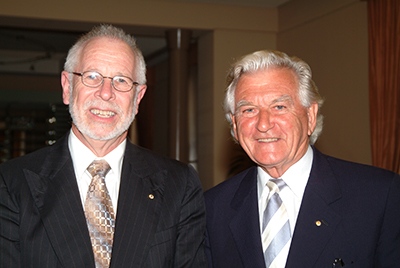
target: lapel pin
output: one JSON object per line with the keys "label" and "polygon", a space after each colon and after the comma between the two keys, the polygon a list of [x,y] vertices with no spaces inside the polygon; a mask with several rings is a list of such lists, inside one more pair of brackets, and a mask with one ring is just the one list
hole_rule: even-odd
{"label": "lapel pin", "polygon": [[154,199],[154,195],[153,194],[149,194],[148,198],[149,196],[149,199],[153,200]]}
{"label": "lapel pin", "polygon": [[320,220],[322,221],[318,220],[315,222],[316,226],[320,227],[322,224],[322,223],[327,226],[329,226],[327,222],[324,220]]}
{"label": "lapel pin", "polygon": [[340,258],[336,258],[333,263],[332,266],[332,268],[342,267],[346,266],[345,265],[342,259]]}

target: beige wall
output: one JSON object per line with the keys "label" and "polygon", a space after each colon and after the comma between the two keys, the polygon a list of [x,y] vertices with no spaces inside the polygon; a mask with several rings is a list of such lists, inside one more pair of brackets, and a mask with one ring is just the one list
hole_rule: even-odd
{"label": "beige wall", "polygon": [[356,0],[342,0],[338,1],[324,0],[294,0],[279,9],[279,22],[278,49],[282,50],[291,55],[296,55],[309,63],[313,71],[314,80],[319,88],[321,95],[326,99],[321,111],[325,117],[323,133],[316,145],[322,152],[344,159],[362,163],[371,164],[368,94],[368,43],[367,20],[367,2]]}
{"label": "beige wall", "polygon": [[198,137],[199,143],[199,174],[206,189],[225,180],[228,173],[229,164],[231,160],[234,143],[230,136],[230,130],[224,116],[222,106],[226,73],[234,59],[242,55],[247,54],[253,51],[267,48],[276,49],[276,37],[275,33],[225,30],[215,30],[203,36],[199,40],[199,133]]}
{"label": "beige wall", "polygon": [[199,50],[199,90],[198,94],[199,108],[198,118],[199,128],[198,138],[199,156],[198,170],[205,190],[226,179],[233,148],[233,144],[222,110],[223,95],[226,72],[234,58],[261,49],[280,49],[299,56],[309,62],[315,73],[315,79],[326,99],[323,112],[326,116],[326,127],[318,147],[325,152],[348,159],[366,163],[370,162],[369,142],[367,84],[367,47],[366,3],[358,0],[293,0],[280,9],[250,8],[245,7],[192,3],[164,0],[118,0],[112,1],[76,0],[66,1],[42,0],[38,1],[14,0],[2,4],[0,11],[0,26],[18,26],[44,29],[87,30],[97,23],[111,23],[124,26],[136,35],[164,36],[165,30],[169,28],[185,28],[194,30],[194,35],[198,38]]}
{"label": "beige wall", "polygon": [[[111,2],[102,0],[77,0],[63,1],[41,0],[32,1],[24,0],[14,0],[12,1],[3,1],[0,11],[0,16],[8,16],[12,18],[20,18],[41,19],[45,21],[32,25],[21,25],[25,27],[60,28],[75,27],[80,28],[80,23],[89,23],[88,27],[98,22],[149,27],[154,27],[156,32],[161,33],[155,29],[176,28],[182,28],[208,30],[219,29],[233,29],[245,31],[264,31],[277,29],[277,11],[274,9],[256,8],[221,5],[190,3],[180,1],[158,0],[115,0]],[[152,34],[147,27],[143,33]],[[7,23],[0,18],[2,24]],[[72,23],[66,27],[66,22]],[[54,20],[50,22],[45,20]]]}

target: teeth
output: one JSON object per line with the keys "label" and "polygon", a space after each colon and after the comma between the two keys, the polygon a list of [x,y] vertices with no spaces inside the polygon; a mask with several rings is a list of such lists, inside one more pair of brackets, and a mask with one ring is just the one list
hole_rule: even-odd
{"label": "teeth", "polygon": [[115,115],[115,113],[111,111],[104,111],[96,109],[91,109],[93,110],[90,110],[93,114],[98,116],[100,117],[107,118],[111,117]]}
{"label": "teeth", "polygon": [[279,140],[276,138],[270,138],[268,139],[258,139],[259,142],[265,142],[265,143],[277,141]]}

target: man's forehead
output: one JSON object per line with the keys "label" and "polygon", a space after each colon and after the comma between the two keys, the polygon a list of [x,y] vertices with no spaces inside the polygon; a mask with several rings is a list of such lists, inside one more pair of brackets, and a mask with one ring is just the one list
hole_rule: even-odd
{"label": "man's forehead", "polygon": [[261,70],[257,72],[245,74],[241,76],[236,85],[235,96],[242,95],[244,96],[249,95],[272,95],[270,96],[297,95],[298,93],[298,87],[299,87],[296,75],[291,70],[283,68],[279,69],[274,68],[274,69]]}
{"label": "man's forehead", "polygon": [[[275,96],[271,98],[269,95],[266,101],[268,104],[273,104],[281,102],[294,103],[293,97],[291,95],[283,94],[285,95],[281,95]],[[239,107],[251,105],[259,105],[259,103],[257,103],[257,100],[247,99],[244,96],[244,98],[237,101],[236,106],[237,107]]]}
{"label": "man's forehead", "polygon": [[[130,46],[122,40],[105,37],[96,37],[88,42],[82,50],[78,64],[78,67],[84,68],[86,70],[91,70],[101,72],[112,68],[113,74],[111,75],[126,75],[130,76],[134,73],[135,63],[135,56]],[[112,74],[103,74],[107,76]]]}

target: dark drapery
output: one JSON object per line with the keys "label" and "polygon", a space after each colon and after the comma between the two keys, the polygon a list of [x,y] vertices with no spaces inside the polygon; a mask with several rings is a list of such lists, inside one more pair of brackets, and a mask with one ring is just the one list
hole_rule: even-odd
{"label": "dark drapery", "polygon": [[368,6],[369,46],[369,87],[370,109],[371,139],[373,165],[391,170],[400,173],[400,0],[368,0]]}

